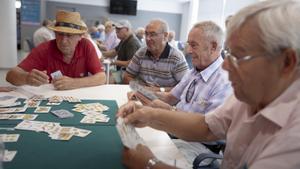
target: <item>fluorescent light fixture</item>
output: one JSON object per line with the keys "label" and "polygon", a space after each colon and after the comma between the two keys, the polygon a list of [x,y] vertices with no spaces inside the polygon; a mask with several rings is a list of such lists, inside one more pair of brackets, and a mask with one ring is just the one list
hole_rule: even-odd
{"label": "fluorescent light fixture", "polygon": [[19,9],[20,7],[21,9],[21,1],[17,0],[15,2],[15,7]]}

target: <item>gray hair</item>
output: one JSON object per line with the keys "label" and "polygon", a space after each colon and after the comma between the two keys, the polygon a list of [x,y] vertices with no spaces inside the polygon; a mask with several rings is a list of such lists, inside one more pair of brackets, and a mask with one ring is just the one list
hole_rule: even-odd
{"label": "gray hair", "polygon": [[204,36],[211,40],[217,41],[218,49],[221,49],[223,45],[224,39],[224,33],[222,29],[222,28],[212,21],[205,21],[197,23],[193,26],[193,30],[195,28],[201,29],[204,33]]}
{"label": "gray hair", "polygon": [[154,19],[152,20],[151,20],[149,24],[159,24],[160,25],[159,28],[160,26],[160,31],[163,32],[169,32],[169,27],[167,22],[161,19]]}
{"label": "gray hair", "polygon": [[300,0],[270,0],[268,1],[264,1],[247,7],[241,10],[235,15],[231,19],[228,25],[227,34],[227,39],[235,31],[245,24],[249,20],[253,18],[256,19],[259,34],[262,40],[262,46],[267,53],[273,56],[281,52],[281,50],[286,48],[290,48],[294,49],[299,58],[300,32],[300,11]]}

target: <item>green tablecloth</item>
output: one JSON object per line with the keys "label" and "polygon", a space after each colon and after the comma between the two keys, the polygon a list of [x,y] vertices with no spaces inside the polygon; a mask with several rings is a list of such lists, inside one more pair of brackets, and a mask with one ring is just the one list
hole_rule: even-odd
{"label": "green tablecloth", "polygon": [[[71,111],[75,103],[64,102],[57,106],[52,106],[51,110],[66,109],[74,113],[74,118],[61,119],[50,113],[43,114],[39,113],[36,120],[40,121],[55,122],[59,122],[63,126],[69,126],[91,130],[92,132],[86,137],[82,138],[74,136],[68,141],[62,141],[52,140],[47,133],[21,130],[8,131],[4,130],[0,130],[0,133],[6,133],[4,134],[15,133],[20,134],[20,138],[17,142],[9,143],[4,143],[7,150],[16,150],[18,151],[13,161],[4,163],[4,169],[120,169],[124,168],[121,163],[121,152],[123,147],[119,136],[115,127],[115,114],[118,108],[116,102],[111,100],[82,100],[82,103],[94,103],[98,102],[105,105],[109,106],[110,108],[105,114],[109,115],[110,119],[109,123],[83,124],[79,122],[83,117],[82,113]],[[14,127],[22,120],[0,120],[0,127]],[[25,113],[31,114],[36,108],[28,108]],[[41,105],[42,106],[46,105],[47,101],[43,101]]]}
{"label": "green tablecloth", "polygon": [[[105,105],[109,107],[109,110],[103,113],[108,115],[110,119],[108,123],[101,123],[97,122],[96,124],[84,124],[80,123],[80,120],[85,116],[81,114],[81,113],[73,111],[72,110],[77,103],[70,103],[65,101],[60,104],[61,105],[51,106],[51,110],[65,109],[68,110],[74,114],[74,117],[71,118],[61,119],[49,112],[50,113],[34,113],[35,108],[27,108],[26,112],[24,113],[29,114],[36,114],[39,116],[34,120],[40,121],[57,122],[62,124],[60,125],[79,125],[84,126],[89,125],[87,126],[100,125],[106,125],[113,126],[116,124],[115,117],[118,107],[116,101],[110,100],[82,100],[81,104],[94,103],[100,103]],[[23,120],[0,120],[0,124],[14,124],[14,125],[19,123]],[[41,106],[46,106],[47,101],[41,101],[43,102],[39,105]]]}
{"label": "green tablecloth", "polygon": [[[114,126],[80,126],[79,128],[87,129],[93,131],[86,137],[82,138],[74,136],[68,141],[61,141],[53,140],[45,133],[40,133],[32,131],[25,131],[21,130],[9,131],[0,130],[0,133],[16,133],[20,134],[18,142],[10,143],[4,143],[7,150],[16,150],[18,151],[12,162],[4,162],[4,169],[120,169],[124,168],[121,163],[121,158],[122,144],[118,134]],[[1,127],[8,126],[10,125],[1,125]]]}

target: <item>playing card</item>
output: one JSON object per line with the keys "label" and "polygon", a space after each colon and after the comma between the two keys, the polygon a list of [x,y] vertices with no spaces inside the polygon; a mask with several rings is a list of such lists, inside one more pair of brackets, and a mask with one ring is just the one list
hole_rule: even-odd
{"label": "playing card", "polygon": [[17,152],[18,151],[11,151],[5,150],[4,152],[4,156],[3,160],[4,162],[8,162],[12,161],[15,156]]}
{"label": "playing card", "polygon": [[48,102],[46,105],[52,106],[56,105],[60,105],[62,103],[60,102]]}
{"label": "playing card", "polygon": [[136,81],[130,81],[129,85],[132,90],[138,92],[146,97],[150,100],[154,100],[159,98],[152,92],[153,91],[148,90],[141,85]]}
{"label": "playing card", "polygon": [[29,99],[29,100],[26,101],[26,107],[32,108],[37,107],[40,105],[41,101],[38,101]]}
{"label": "playing card", "polygon": [[70,96],[64,96],[63,99],[71,103],[77,103],[82,101],[78,98]]}
{"label": "playing card", "polygon": [[31,97],[30,100],[41,101],[42,100],[46,100],[46,97],[42,95],[35,95]]}
{"label": "playing card", "polygon": [[17,142],[18,138],[19,138],[20,134],[0,134],[0,141],[5,142]]}
{"label": "playing card", "polygon": [[35,113],[48,113],[50,111],[51,107],[45,106],[40,106],[36,108],[34,112]]}
{"label": "playing card", "polygon": [[57,133],[49,136],[53,139],[56,140],[62,140],[66,141],[71,139],[73,135],[73,133],[62,133],[61,132]]}
{"label": "playing card", "polygon": [[50,112],[60,118],[69,118],[74,116],[72,113],[67,110],[62,109],[58,110],[53,110]]}
{"label": "playing card", "polygon": [[139,135],[133,126],[129,124],[125,124],[123,118],[118,117],[116,127],[119,134],[122,142],[124,146],[134,149],[138,144],[145,144],[143,140]]}
{"label": "playing card", "polygon": [[74,136],[83,137],[85,137],[91,133],[91,131],[89,130],[77,128],[74,128]]}
{"label": "playing card", "polygon": [[63,75],[60,70],[57,71],[50,74],[52,78],[53,79],[57,79],[63,76]]}
{"label": "playing card", "polygon": [[80,123],[91,124],[95,124],[96,123],[95,119],[91,118],[90,118],[87,116],[85,116],[80,122]]}
{"label": "playing card", "polygon": [[49,100],[48,98],[49,102],[54,103],[59,103],[63,101],[63,97],[59,96],[53,96],[49,98]]}

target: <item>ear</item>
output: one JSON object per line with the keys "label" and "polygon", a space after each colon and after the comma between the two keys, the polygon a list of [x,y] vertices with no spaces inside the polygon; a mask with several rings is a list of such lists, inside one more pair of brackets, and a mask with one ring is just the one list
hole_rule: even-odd
{"label": "ear", "polygon": [[216,51],[218,46],[217,42],[216,41],[212,41],[211,44],[211,49],[212,51]]}
{"label": "ear", "polygon": [[282,56],[283,54],[284,56],[283,65],[283,69],[282,73],[287,74],[288,72],[288,74],[296,70],[298,63],[298,58],[295,50],[290,48],[283,50]]}

